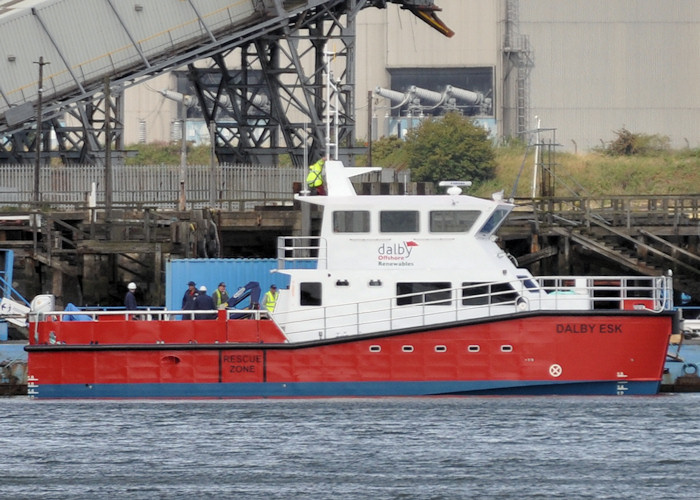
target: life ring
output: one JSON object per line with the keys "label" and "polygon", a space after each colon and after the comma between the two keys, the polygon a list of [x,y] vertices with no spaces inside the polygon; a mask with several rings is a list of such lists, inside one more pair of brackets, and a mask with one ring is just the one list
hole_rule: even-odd
{"label": "life ring", "polygon": [[685,363],[682,368],[683,375],[698,375],[698,368],[697,364],[693,363]]}

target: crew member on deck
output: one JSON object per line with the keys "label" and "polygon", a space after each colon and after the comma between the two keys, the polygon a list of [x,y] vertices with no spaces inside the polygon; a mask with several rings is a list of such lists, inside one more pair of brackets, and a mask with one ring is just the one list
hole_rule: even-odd
{"label": "crew member on deck", "polygon": [[212,296],[214,303],[215,309],[225,309],[228,304],[229,296],[226,290],[226,286],[224,282],[221,282],[213,293]]}
{"label": "crew member on deck", "polygon": [[127,287],[128,290],[125,296],[124,303],[126,310],[130,311],[137,310],[138,306],[137,307],[137,302],[135,296],[136,285],[134,282],[130,282]]}
{"label": "crew member on deck", "polygon": [[[182,310],[193,310],[197,308],[195,302],[197,297],[198,291],[197,293],[196,285],[194,281],[190,281],[188,284],[188,288],[185,293],[182,300]],[[183,319],[191,319],[191,316],[187,315],[183,315]]]}
{"label": "crew member on deck", "polygon": [[315,163],[309,166],[309,172],[306,179],[307,185],[311,195],[326,195],[326,191],[323,182],[322,172],[326,160],[325,155]]}
{"label": "crew member on deck", "polygon": [[[137,302],[135,296],[136,285],[134,282],[130,282],[127,287],[127,292],[125,296],[124,303],[125,309],[128,311],[134,311],[138,309]],[[128,315],[126,316],[136,320],[140,319],[137,315]]]}
{"label": "crew member on deck", "polygon": [[268,293],[267,291],[263,298],[262,305],[270,312],[274,312],[279,294],[276,285],[272,284]]}
{"label": "crew member on deck", "polygon": [[[211,296],[207,295],[207,290],[206,286],[202,285],[199,289],[195,302],[195,309],[203,311],[210,311],[214,309],[214,302]],[[208,313],[206,314],[197,314],[195,319],[217,319],[217,313]]]}

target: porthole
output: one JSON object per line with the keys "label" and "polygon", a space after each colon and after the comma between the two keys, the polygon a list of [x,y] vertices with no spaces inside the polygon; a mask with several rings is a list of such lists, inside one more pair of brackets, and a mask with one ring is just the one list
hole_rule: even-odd
{"label": "porthole", "polygon": [[447,351],[447,347],[444,345],[436,345],[434,349],[435,349],[435,352],[445,352]]}
{"label": "porthole", "polygon": [[468,348],[468,352],[470,352],[475,353],[480,351],[480,346],[478,345],[469,345]]}
{"label": "porthole", "polygon": [[377,345],[371,345],[369,348],[370,352],[380,352],[381,350],[381,346]]}
{"label": "porthole", "polygon": [[513,347],[510,345],[502,345],[501,347],[501,351],[504,352],[511,352],[513,351]]}
{"label": "porthole", "polygon": [[414,347],[411,345],[406,345],[402,346],[402,351],[405,352],[412,352],[414,351]]}

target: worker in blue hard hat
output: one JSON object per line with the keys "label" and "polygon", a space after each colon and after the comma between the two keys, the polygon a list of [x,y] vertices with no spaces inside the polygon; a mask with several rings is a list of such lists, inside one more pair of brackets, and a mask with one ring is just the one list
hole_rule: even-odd
{"label": "worker in blue hard hat", "polygon": [[196,309],[195,303],[198,293],[195,282],[193,281],[189,281],[187,290],[186,290],[182,300],[182,310],[192,310]]}

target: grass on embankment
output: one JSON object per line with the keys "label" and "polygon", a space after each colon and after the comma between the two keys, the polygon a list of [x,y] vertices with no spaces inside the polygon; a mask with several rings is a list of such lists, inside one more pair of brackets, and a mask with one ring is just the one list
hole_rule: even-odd
{"label": "grass on embankment", "polygon": [[[663,195],[700,194],[700,149],[685,149],[687,150],[669,151],[647,155],[613,156],[600,152],[592,152],[583,154],[559,153],[555,154],[555,196]],[[534,148],[529,148],[525,156],[525,147],[502,147],[496,149],[496,178],[479,184],[469,194],[486,197],[503,189],[506,197],[510,196],[520,171],[515,197],[530,197],[532,190],[534,155]]]}

